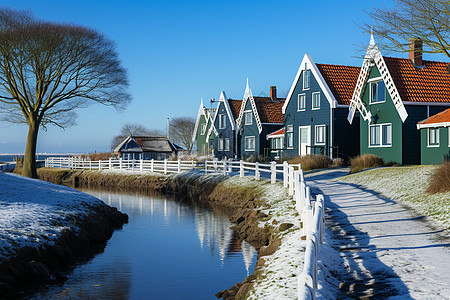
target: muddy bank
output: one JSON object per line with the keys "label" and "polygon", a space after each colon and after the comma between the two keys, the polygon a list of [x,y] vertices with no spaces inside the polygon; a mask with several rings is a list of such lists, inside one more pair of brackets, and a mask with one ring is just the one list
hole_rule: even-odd
{"label": "muddy bank", "polygon": [[[18,299],[31,294],[38,289],[40,285],[59,283],[66,279],[60,272],[68,270],[75,263],[90,258],[104,248],[108,239],[112,236],[114,230],[121,227],[128,220],[128,216],[111,207],[100,202],[84,212],[72,215],[67,221],[69,225],[66,230],[59,232],[59,236],[50,242],[44,242],[50,238],[46,236],[41,237],[42,242],[38,243],[37,247],[27,247],[15,248],[10,256],[4,256],[0,261],[0,299]],[[59,222],[53,226],[61,226]]]}
{"label": "muddy bank", "polygon": [[[274,228],[269,225],[262,227],[257,226],[259,221],[268,221],[272,218],[261,211],[270,207],[260,200],[261,196],[259,191],[256,187],[236,186],[230,186],[226,184],[225,177],[204,176],[192,173],[180,175],[162,176],[164,175],[115,174],[106,172],[88,171],[78,171],[47,169],[41,168],[38,172],[41,179],[60,184],[73,185],[75,184],[80,187],[116,189],[135,191],[135,190],[165,194],[173,194],[177,200],[196,205],[202,205],[221,212],[227,216],[234,225],[232,229],[237,233],[239,238],[248,242],[257,250],[258,258],[255,273],[247,277],[244,281],[237,284],[216,294],[217,298],[230,299],[244,299],[252,287],[252,283],[258,275],[258,269],[264,265],[264,256],[273,254],[280,244],[280,240],[275,236]],[[274,221],[265,223],[278,225]]]}

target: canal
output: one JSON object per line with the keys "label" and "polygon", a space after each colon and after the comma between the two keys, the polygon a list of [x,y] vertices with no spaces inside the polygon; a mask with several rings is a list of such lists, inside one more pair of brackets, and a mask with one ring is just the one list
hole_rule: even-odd
{"label": "canal", "polygon": [[257,253],[252,246],[244,241],[239,241],[230,228],[231,224],[227,218],[206,208],[194,207],[162,197],[127,193],[103,192],[83,190],[88,193],[119,209],[129,215],[129,223],[115,232],[103,251],[87,262],[78,265],[66,274],[68,280],[62,285],[45,287],[29,299],[215,299],[216,292],[229,288],[253,272]]}

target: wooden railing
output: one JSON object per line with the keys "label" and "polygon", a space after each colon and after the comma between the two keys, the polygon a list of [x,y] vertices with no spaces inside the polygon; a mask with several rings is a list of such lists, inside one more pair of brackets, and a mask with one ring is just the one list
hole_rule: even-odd
{"label": "wooden railing", "polygon": [[77,169],[100,170],[116,170],[139,171],[157,172],[166,174],[171,173],[180,173],[180,172],[193,169],[196,165],[196,161],[186,161],[150,160],[129,160],[115,159],[94,161],[75,158],[53,157],[46,159],[45,164],[46,167]]}

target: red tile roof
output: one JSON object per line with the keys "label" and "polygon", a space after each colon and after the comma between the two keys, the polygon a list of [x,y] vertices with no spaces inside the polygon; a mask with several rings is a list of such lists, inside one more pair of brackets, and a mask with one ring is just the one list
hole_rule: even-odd
{"label": "red tile roof", "polygon": [[450,108],[430,117],[429,118],[422,121],[418,122],[418,124],[426,124],[445,123],[450,123]]}
{"label": "red tile roof", "polygon": [[257,97],[253,97],[255,101],[256,107],[261,123],[283,123],[284,117],[283,119],[282,109],[285,99],[283,98],[277,98],[276,102],[269,97],[259,97],[255,96]]}
{"label": "red tile roof", "polygon": [[235,121],[238,118],[239,114],[241,108],[242,100],[238,100],[228,99],[229,105],[233,116]]}
{"label": "red tile roof", "polygon": [[316,65],[323,77],[338,103],[344,105],[349,105],[351,100],[360,71],[360,67],[350,66],[337,65],[321,64],[316,64]]}
{"label": "red tile roof", "polygon": [[274,136],[280,135],[284,135],[285,133],[285,129],[284,127],[280,129],[267,135],[268,138],[270,138]]}
{"label": "red tile roof", "polygon": [[387,57],[383,57],[402,100],[405,101],[428,102],[450,102],[450,74],[447,68],[448,63],[442,62],[423,60],[424,68],[419,68],[415,67],[412,62],[408,59]]}

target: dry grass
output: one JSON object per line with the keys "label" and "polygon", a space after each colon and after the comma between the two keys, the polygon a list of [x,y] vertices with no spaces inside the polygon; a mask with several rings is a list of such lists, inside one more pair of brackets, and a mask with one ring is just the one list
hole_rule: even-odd
{"label": "dry grass", "polygon": [[436,169],[434,173],[431,177],[431,180],[428,187],[426,191],[430,194],[433,194],[446,192],[450,191],[450,161],[446,161],[448,162],[445,162]]}
{"label": "dry grass", "polygon": [[331,167],[333,163],[333,162],[328,156],[320,155],[306,155],[306,156],[299,157],[301,156],[296,156],[292,158],[287,159],[288,163],[291,164],[301,164],[302,170],[305,171],[317,169],[323,169]]}
{"label": "dry grass", "polygon": [[333,159],[332,167],[336,167],[339,168],[344,166],[344,159],[340,158],[337,158]]}
{"label": "dry grass", "polygon": [[113,159],[117,158],[118,155],[117,154],[106,152],[108,153],[96,153],[84,154],[80,156],[83,159],[87,159],[88,157],[91,161],[108,160],[110,159],[108,158],[113,158]]}
{"label": "dry grass", "polygon": [[384,163],[383,159],[375,155],[371,154],[364,154],[359,156],[358,156],[350,160],[350,173],[354,173],[365,169],[377,167],[380,167],[384,165]]}

